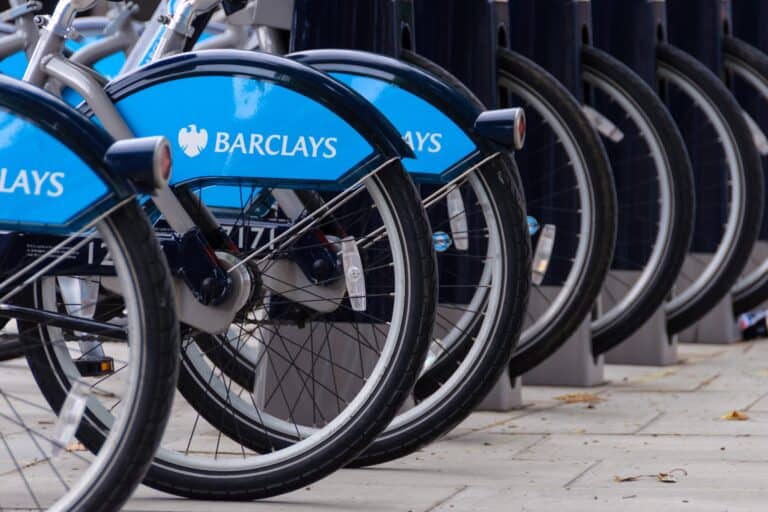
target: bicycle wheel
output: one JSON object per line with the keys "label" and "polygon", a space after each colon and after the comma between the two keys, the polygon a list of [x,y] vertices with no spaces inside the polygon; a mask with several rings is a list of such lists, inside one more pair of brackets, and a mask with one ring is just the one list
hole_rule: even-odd
{"label": "bicycle wheel", "polygon": [[[29,369],[19,359],[1,364],[5,370],[24,381],[12,380],[7,390],[0,389],[4,403],[2,407],[3,443],[20,476],[4,472],[2,508],[50,508],[58,510],[117,510],[130,497],[149,467],[167,424],[178,372],[178,330],[166,264],[146,218],[134,202],[113,212],[96,226],[99,250],[113,268],[113,276],[88,275],[82,267],[78,273],[48,274],[31,283],[14,305],[97,321],[102,329],[113,327],[128,335],[125,340],[60,327],[56,322],[19,320],[19,336]],[[76,439],[62,439],[54,436],[67,428],[77,429]],[[81,418],[77,418],[77,400],[83,400]],[[65,381],[51,382],[52,375],[64,376]],[[45,393],[31,393],[35,382]],[[12,489],[26,489],[27,496],[17,495]],[[74,414],[74,423],[67,427],[68,419]],[[94,308],[94,293],[100,304]]]}
{"label": "bicycle wheel", "polygon": [[535,63],[515,53],[501,49],[498,60],[499,70],[498,83],[501,91],[509,96],[506,104],[524,107],[528,122],[526,147],[515,155],[521,172],[528,212],[541,225],[554,225],[557,233],[545,278],[540,286],[533,285],[521,339],[510,364],[511,376],[520,375],[538,365],[561,346],[586,318],[598,296],[612,258],[616,232],[616,200],[608,158],[602,143],[582,112],[576,99],[548,73]]}
{"label": "bicycle wheel", "polygon": [[[17,225],[19,230],[1,233],[0,315],[18,322],[18,335],[0,341],[0,352],[23,353],[27,358],[2,362],[4,377],[0,389],[0,451],[8,455],[2,459],[0,507],[4,509],[118,510],[143,478],[162,435],[170,411],[178,367],[178,330],[168,269],[148,221],[131,195],[119,188],[103,162],[111,140],[93,124],[47,94],[4,77],[0,81],[0,132],[7,143],[1,150],[6,172],[25,177],[20,165],[41,170],[28,173],[41,195],[6,193],[0,213],[3,227]],[[54,367],[68,379],[55,392],[40,394],[37,386],[44,386]],[[116,299],[112,308],[97,307],[102,294]],[[117,377],[105,383],[101,375],[112,372]],[[42,171],[55,165],[58,175]],[[29,118],[8,111],[33,113]],[[110,411],[108,422],[100,412]]]}
{"label": "bicycle wheel", "polygon": [[[751,126],[760,150],[763,169],[766,169],[768,148],[763,135],[767,128],[762,117],[763,110],[768,103],[768,58],[764,53],[741,40],[731,37],[725,37],[723,43],[723,64],[726,75],[726,83],[735,94]],[[735,313],[740,314],[758,306],[768,298],[768,260],[766,256],[766,239],[768,235],[768,224],[764,214],[761,226],[759,239],[750,255],[749,262],[731,291]]]}
{"label": "bicycle wheel", "polygon": [[692,325],[728,294],[748,260],[758,234],[763,212],[763,180],[761,164],[747,124],[735,99],[720,80],[702,64],[672,45],[660,44],[657,49],[657,73],[672,113],[688,146],[702,149],[689,153],[693,166],[697,209],[693,242],[684,267],[675,284],[675,294],[666,305],[669,333],[676,333]]}
{"label": "bicycle wheel", "polygon": [[602,289],[599,313],[592,323],[594,354],[599,355],[619,344],[646,322],[664,303],[681,268],[689,248],[693,227],[694,203],[692,170],[683,140],[669,112],[650,86],[628,68],[604,52],[585,45],[582,50],[582,75],[589,104],[598,112],[603,123],[609,123],[612,133],[604,139],[610,158],[619,205],[617,242],[612,265]]}
{"label": "bicycle wheel", "polygon": [[[506,155],[491,154],[485,156],[491,160],[443,185],[420,185],[422,196],[433,231],[439,271],[438,314],[429,354],[414,393],[416,405],[400,412],[387,429],[353,464],[358,465],[378,463],[405,455],[446,432],[470,413],[504,369],[519,334],[519,322],[524,312],[530,268],[527,228],[513,160]],[[334,76],[337,69],[346,70],[354,59],[363,68],[369,54],[346,52],[342,61],[309,53],[292,56]],[[404,52],[402,60],[427,72],[420,84],[441,80],[433,87],[446,89],[446,83],[454,86],[457,80],[430,62],[410,52]],[[252,361],[232,361],[224,371],[243,381],[253,380],[254,366]],[[460,92],[475,114],[457,116],[473,121],[485,108],[461,85]],[[405,69],[412,74],[417,71],[399,62],[376,56],[376,65],[390,65],[397,72]],[[418,96],[411,82],[402,83],[396,78],[389,81]],[[361,74],[377,76],[378,67]],[[345,81],[355,87],[355,81],[346,76]],[[408,132],[407,126],[399,125],[401,132]],[[453,90],[445,95],[457,95]],[[415,139],[414,146],[421,144]]]}
{"label": "bicycle wheel", "polygon": [[[170,410],[178,367],[178,329],[168,270],[147,219],[132,196],[131,187],[109,171],[107,151],[113,141],[100,129],[52,96],[15,80],[0,77],[0,132],[5,143],[1,149],[5,175],[12,174],[21,186],[4,194],[0,215],[3,228],[0,261],[0,316],[16,320],[19,334],[0,343],[0,353],[22,351],[27,358],[2,362],[4,377],[0,389],[0,449],[8,456],[2,459],[0,507],[4,509],[118,510],[143,478],[162,435]],[[37,391],[56,364],[68,382],[43,399]],[[119,308],[109,309],[94,307],[102,293],[119,298]],[[107,368],[118,377],[106,385],[99,375]],[[109,421],[93,412],[111,410]]]}
{"label": "bicycle wheel", "polygon": [[[186,314],[198,299],[181,306],[182,332],[181,362],[176,411],[144,482],[148,485],[178,495],[210,500],[255,499],[287,492],[314,482],[346,464],[383,430],[408,396],[426,356],[435,312],[435,264],[430,231],[417,191],[400,161],[397,144],[404,144],[396,132],[388,136],[389,125],[367,102],[320,73],[290,61],[244,52],[203,52],[164,60],[112,83],[107,91],[135,133],[181,135],[175,166],[174,190],[202,233],[209,234],[220,263],[236,284],[237,311],[230,311],[220,333],[208,334],[210,312]],[[205,147],[193,153],[189,135],[198,131],[179,120],[189,107],[186,98],[199,94],[203,84],[211,98],[205,105],[209,116],[221,116],[219,123],[246,122],[249,130],[272,129],[281,122],[304,130],[322,116],[330,126],[344,120],[343,139],[304,139],[305,165],[313,151],[323,166],[346,161],[351,165],[344,183],[326,179],[319,188],[310,180],[295,179],[277,164],[261,167],[280,179],[254,184],[252,160],[245,161],[243,176],[236,179],[178,179]],[[291,86],[315,97],[285,90],[283,85],[262,82],[267,65],[281,68],[279,76],[292,75]],[[231,361],[254,361],[253,378],[243,383],[224,370]],[[292,110],[286,110],[281,100],[271,115],[250,105],[264,105],[269,94],[290,95]],[[43,391],[49,394],[68,379],[53,367]],[[157,232],[170,232],[159,212],[151,209]],[[179,252],[177,237],[164,235],[171,257]],[[211,214],[228,219],[227,232],[218,231]],[[176,257],[175,267],[180,286],[187,268]],[[168,116],[147,116],[156,100]],[[364,146],[350,126],[360,127],[366,118]],[[211,156],[222,143],[218,135],[205,156]],[[227,167],[242,153],[224,153]],[[242,105],[242,92],[261,101]],[[222,85],[217,95],[210,92],[216,82]],[[239,117],[231,118],[229,108],[235,108]],[[222,65],[236,71],[222,74]],[[230,107],[212,106],[218,100]]]}
{"label": "bicycle wheel", "polygon": [[[365,308],[356,307],[338,286],[328,286],[323,295],[305,285],[283,286],[284,251],[307,252],[312,246],[299,244],[266,254],[258,266],[259,296],[230,328],[225,340],[192,333],[184,338],[179,391],[198,413],[194,421],[206,422],[228,437],[224,451],[210,445],[204,455],[206,428],[195,438],[195,428],[184,440],[185,449],[161,448],[145,483],[178,495],[209,499],[254,499],[285,492],[305,485],[327,475],[361,451],[387,425],[409,393],[425,357],[434,305],[434,268],[423,211],[413,209],[415,189],[400,166],[370,179],[356,199],[338,208],[333,216],[309,225],[295,237],[319,231],[336,240],[369,240],[360,247],[361,270],[366,283]],[[238,234],[255,224],[241,214],[254,204],[243,204],[243,209],[227,223]],[[245,362],[250,366],[243,382],[243,374],[226,370],[234,361]],[[406,265],[409,244],[423,250],[419,261]],[[171,447],[181,439],[166,439],[165,446]],[[273,211],[258,220],[269,222]],[[322,193],[326,205],[334,199]]]}

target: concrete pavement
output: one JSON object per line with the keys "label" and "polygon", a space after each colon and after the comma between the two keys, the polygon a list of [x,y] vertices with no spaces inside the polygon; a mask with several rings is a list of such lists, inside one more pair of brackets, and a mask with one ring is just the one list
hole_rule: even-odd
{"label": "concrete pavement", "polygon": [[[476,413],[446,438],[405,459],[367,470],[344,470],[305,489],[263,502],[214,504],[178,499],[142,487],[126,509],[149,511],[319,511],[330,510],[399,511],[648,511],[765,511],[768,494],[768,341],[725,346],[682,345],[680,365],[663,368],[607,365],[607,384],[590,390],[562,388],[525,387],[526,408],[508,413]],[[567,403],[555,397],[586,392],[599,396],[600,403]],[[743,411],[749,418],[743,422],[720,419],[733,410]],[[664,483],[655,475],[671,472],[675,483]],[[638,477],[624,483],[616,478]]]}

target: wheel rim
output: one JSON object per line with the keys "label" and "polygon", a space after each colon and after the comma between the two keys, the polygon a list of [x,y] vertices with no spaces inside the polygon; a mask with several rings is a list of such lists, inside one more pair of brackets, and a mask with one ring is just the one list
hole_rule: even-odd
{"label": "wheel rim", "polygon": [[[738,237],[741,226],[745,192],[743,176],[740,171],[742,167],[741,160],[733,144],[723,145],[724,159],[728,169],[728,200],[729,210],[726,221],[726,226],[715,252],[703,271],[694,279],[682,272],[675,285],[676,293],[667,303],[665,309],[669,315],[675,315],[690,305],[709,285],[717,276],[732,254],[733,243]],[[688,98],[693,98],[694,103],[710,122],[720,141],[733,141],[734,138],[727,124],[720,115],[715,105],[701,92],[696,84],[673,68],[660,62],[657,71],[659,79],[674,86]],[[696,258],[688,254],[687,261]],[[698,209],[707,205],[697,204]]]}
{"label": "wheel rim", "polygon": [[[87,400],[87,408],[81,424],[99,432],[104,439],[93,446],[83,438],[87,448],[99,451],[95,456],[76,448],[57,459],[58,463],[68,467],[67,458],[77,459],[79,463],[89,465],[86,470],[75,470],[67,476],[80,475],[76,482],[69,484],[63,473],[56,478],[62,486],[68,485],[67,493],[51,504],[46,498],[51,510],[76,510],[84,499],[93,492],[97,481],[114,464],[113,455],[126,436],[130,417],[137,406],[136,400],[141,384],[141,364],[128,364],[149,357],[140,337],[142,323],[138,296],[133,288],[131,271],[118,241],[107,222],[102,221],[97,226],[100,238],[109,253],[117,275],[125,308],[122,313],[128,337],[126,343],[113,344],[98,342],[108,356],[114,356],[118,378],[105,385],[105,379],[93,377],[82,378],[73,360],[83,353],[74,340],[79,338],[76,333],[64,334],[62,329],[38,324],[22,332],[43,340],[41,353],[48,367],[55,372],[54,378],[65,393],[71,388],[73,378],[80,377],[92,391]],[[57,293],[57,277],[44,277],[33,285],[33,307],[50,311],[62,311],[64,307]],[[79,316],[78,308],[65,310],[72,316]],[[54,492],[53,484],[43,492]],[[131,474],[125,474],[126,479],[132,478]]]}
{"label": "wheel rim", "polygon": [[[652,248],[647,258],[617,261],[618,256],[614,256],[614,266],[627,267],[631,270],[639,270],[640,274],[631,284],[609,272],[606,280],[612,280],[625,288],[619,300],[613,299],[613,305],[608,309],[600,312],[598,317],[592,322],[592,331],[600,331],[613,324],[633,306],[643,293],[647,292],[664,260],[669,246],[673,219],[671,174],[667,172],[656,172],[655,189],[651,196],[656,196],[658,208],[657,229],[653,240],[648,245]],[[609,100],[617,104],[639,133],[633,139],[642,138],[645,142],[651,163],[655,169],[669,169],[670,165],[662,148],[659,135],[637,104],[628,97],[614,81],[593,69],[585,67],[582,77],[590,86],[601,91]],[[626,206],[628,189],[617,179],[617,194],[620,206]],[[621,173],[621,164],[611,161],[614,174]],[[603,293],[610,294],[607,282],[603,287]],[[638,163],[635,158],[631,158],[633,166]],[[644,179],[642,186],[650,186]],[[640,229],[645,221],[641,220]],[[625,123],[618,127],[626,127]],[[617,253],[620,249],[618,242]],[[650,145],[649,140],[655,142]],[[636,185],[631,190],[636,190]]]}
{"label": "wheel rim", "polygon": [[[594,193],[585,168],[584,159],[579,148],[574,142],[574,138],[558,115],[545,99],[513,76],[503,73],[499,77],[499,87],[507,90],[519,100],[516,104],[526,109],[528,121],[528,135],[526,148],[519,153],[522,156],[543,150],[529,146],[536,129],[548,130],[554,134],[561,145],[561,151],[572,166],[579,167],[570,172],[574,177],[573,187],[577,190],[568,194],[579,203],[572,211],[579,218],[578,231],[573,237],[576,241],[576,250],[558,257],[563,260],[567,259],[571,262],[567,272],[567,278],[562,281],[553,299],[549,297],[538,287],[533,285],[531,296],[538,295],[547,303],[545,311],[535,316],[528,310],[518,351],[538,341],[542,333],[551,328],[559,314],[572,299],[580,287],[591,256],[591,247],[595,236],[594,209]],[[535,210],[536,202],[546,198],[532,194],[526,182],[527,171],[523,168],[522,174],[529,213]],[[553,261],[557,258],[558,242],[556,238]],[[549,198],[556,194],[567,195],[556,190]],[[535,116],[540,116],[539,123]]]}
{"label": "wheel rim", "polygon": [[[743,84],[752,88],[764,99],[768,102],[768,83],[759,73],[746,63],[738,59],[725,51],[723,64],[727,72],[741,79]],[[750,263],[732,289],[732,293],[736,296],[748,294],[751,288],[757,285],[768,277],[768,259],[759,257],[754,250],[750,257]],[[763,162],[765,162],[765,156],[763,156]]]}

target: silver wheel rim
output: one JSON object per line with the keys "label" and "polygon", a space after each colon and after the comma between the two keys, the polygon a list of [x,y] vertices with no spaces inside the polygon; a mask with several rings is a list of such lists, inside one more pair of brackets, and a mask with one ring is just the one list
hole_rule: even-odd
{"label": "silver wheel rim", "polygon": [[730,185],[730,210],[728,214],[726,229],[716,251],[704,269],[690,285],[681,291],[677,288],[675,295],[666,303],[665,308],[668,314],[672,314],[684,308],[703,292],[729,258],[732,246],[740,231],[745,194],[743,177],[740,171],[743,166],[734,142],[734,137],[729,127],[709,98],[701,92],[696,84],[673,68],[659,62],[658,71],[659,78],[679,88],[696,104],[709,120],[721,141],[731,141],[723,145]]}

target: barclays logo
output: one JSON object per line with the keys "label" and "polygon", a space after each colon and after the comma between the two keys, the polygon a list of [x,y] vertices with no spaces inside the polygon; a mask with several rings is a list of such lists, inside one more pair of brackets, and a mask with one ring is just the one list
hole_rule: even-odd
{"label": "barclays logo", "polygon": [[[337,156],[339,139],[335,137],[295,136],[275,134],[245,133],[232,133],[219,131],[211,138],[215,141],[212,145],[213,152],[219,154],[236,154],[266,156],[301,157],[309,159],[333,159]],[[181,129],[178,134],[178,145],[188,157],[193,158],[197,157],[209,146],[209,132],[192,124]]]}
{"label": "barclays logo", "polygon": [[198,157],[207,146],[208,142],[208,134],[207,130],[203,129],[198,130],[197,126],[192,124],[187,127],[181,129],[178,134],[178,144],[186,155],[191,158]]}

